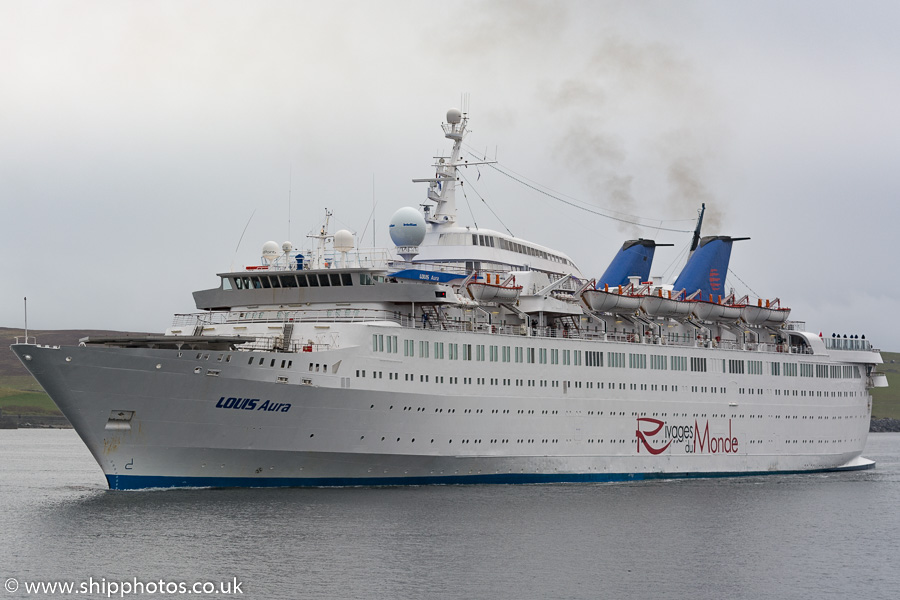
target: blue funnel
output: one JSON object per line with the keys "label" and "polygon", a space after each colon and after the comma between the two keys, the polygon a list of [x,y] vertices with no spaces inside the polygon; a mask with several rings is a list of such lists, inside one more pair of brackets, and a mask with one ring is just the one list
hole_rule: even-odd
{"label": "blue funnel", "polygon": [[631,276],[639,276],[641,281],[647,281],[649,278],[651,266],[656,246],[665,244],[656,244],[654,240],[638,239],[625,242],[607,269],[597,282],[597,289],[601,289],[606,285],[612,287],[628,284]]}
{"label": "blue funnel", "polygon": [[713,302],[717,300],[719,295],[724,295],[724,286],[729,264],[732,245],[735,241],[745,240],[750,238],[733,238],[729,236],[709,236],[701,239],[698,248],[690,257],[686,265],[676,280],[673,287],[674,291],[685,290],[685,295],[689,296],[700,289],[702,296],[698,299],[709,300],[712,295]]}

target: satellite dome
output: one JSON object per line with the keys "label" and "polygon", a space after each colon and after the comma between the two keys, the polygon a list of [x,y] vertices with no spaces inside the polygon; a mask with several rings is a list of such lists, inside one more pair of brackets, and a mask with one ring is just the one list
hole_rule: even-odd
{"label": "satellite dome", "polygon": [[461,110],[454,108],[450,108],[447,113],[446,119],[448,124],[458,124],[461,120]]}
{"label": "satellite dome", "polygon": [[282,252],[286,254],[292,250],[293,246],[291,242],[289,241],[285,241],[281,246]]}
{"label": "satellite dome", "polygon": [[424,240],[425,234],[425,222],[424,218],[420,212],[414,208],[410,207],[405,207],[396,211],[390,220],[389,229],[390,235],[392,240],[396,246],[403,247],[418,246]]}
{"label": "satellite dome", "polygon": [[335,250],[339,252],[350,252],[354,246],[353,234],[349,231],[345,229],[335,231],[333,244]]}
{"label": "satellite dome", "polygon": [[262,258],[266,259],[269,262],[273,262],[280,254],[280,247],[278,243],[274,241],[268,241],[263,245],[262,252]]}

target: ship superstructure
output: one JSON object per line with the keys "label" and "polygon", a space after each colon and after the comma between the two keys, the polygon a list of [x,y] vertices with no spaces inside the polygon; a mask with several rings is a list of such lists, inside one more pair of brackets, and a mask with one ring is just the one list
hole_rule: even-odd
{"label": "ship superstructure", "polygon": [[329,232],[328,219],[312,236],[309,250],[267,241],[259,265],[219,274],[219,286],[194,293],[197,314],[178,315],[163,335],[85,339],[76,347],[48,347],[18,342],[12,348],[63,411],[100,464],[112,489],[184,486],[254,486],[589,481],[858,469],[874,464],[862,457],[872,412],[869,389],[886,383],[875,370],[882,357],[864,338],[825,338],[807,331],[778,300],[739,298],[724,288],[733,237],[699,237],[689,263],[672,285],[650,280],[649,273],[657,243],[646,239],[627,241],[600,279],[588,279],[565,253],[508,234],[458,224],[454,196],[461,168],[475,164],[460,157],[468,116],[452,109],[443,128],[453,145],[449,156],[436,159],[434,177],[415,181],[428,184],[426,209],[401,208],[390,221],[392,250],[360,249],[350,231]]}

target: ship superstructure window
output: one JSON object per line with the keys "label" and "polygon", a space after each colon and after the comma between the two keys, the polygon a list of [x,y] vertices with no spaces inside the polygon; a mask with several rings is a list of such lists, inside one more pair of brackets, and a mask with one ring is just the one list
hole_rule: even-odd
{"label": "ship superstructure window", "polygon": [[744,361],[732,359],[728,361],[728,372],[735,374],[742,374],[745,372],[744,365]]}
{"label": "ship superstructure window", "polygon": [[463,351],[463,360],[472,360],[472,345],[470,344],[464,344],[462,345]]}
{"label": "ship superstructure window", "polygon": [[222,277],[221,280],[221,286],[223,290],[231,290],[232,286],[230,278]]}
{"label": "ship superstructure window", "polygon": [[297,287],[297,281],[295,275],[281,275],[279,276],[281,284],[281,287],[286,288],[293,288]]}
{"label": "ship superstructure window", "polygon": [[434,352],[433,353],[435,359],[444,359],[444,342],[434,342],[433,347]]}
{"label": "ship superstructure window", "polygon": [[771,370],[771,374],[774,376],[780,376],[780,370],[781,364],[777,362],[773,362],[770,364]]}
{"label": "ship superstructure window", "polygon": [[518,363],[522,363],[523,361],[523,348],[521,347],[516,347],[515,350],[515,362]]}
{"label": "ship superstructure window", "polygon": [[646,369],[646,355],[640,354],[635,354],[629,353],[629,368],[636,369]]}
{"label": "ship superstructure window", "polygon": [[503,346],[502,349],[502,361],[505,362],[510,362],[511,360],[511,347],[509,346]]}
{"label": "ship superstructure window", "polygon": [[429,358],[429,343],[426,341],[419,341],[419,356],[423,358]]}
{"label": "ship superstructure window", "polygon": [[763,373],[762,361],[748,360],[747,365],[748,373],[754,375],[762,375]]}
{"label": "ship superstructure window", "polygon": [[539,360],[540,364],[546,364],[547,362],[547,350],[544,348],[540,348],[539,351]]}
{"label": "ship superstructure window", "polygon": [[415,342],[412,340],[404,340],[404,356],[411,357],[415,357],[415,345],[414,347]]}
{"label": "ship superstructure window", "polygon": [[450,360],[458,360],[459,358],[458,348],[458,344],[450,343],[449,345],[448,343],[449,357]]}
{"label": "ship superstructure window", "polygon": [[477,345],[476,348],[476,360],[479,361],[484,361],[485,359],[485,346],[483,345]]}
{"label": "ship superstructure window", "polygon": [[359,273],[358,281],[360,285],[374,285],[374,282],[371,276],[367,273]]}
{"label": "ship superstructure window", "polygon": [[532,364],[535,362],[535,348],[526,348],[526,362]]}
{"label": "ship superstructure window", "polygon": [[707,372],[707,358],[691,357],[691,371],[698,372]]}
{"label": "ship superstructure window", "polygon": [[448,233],[440,235],[438,245],[449,245],[453,246],[464,245],[471,245],[494,248],[498,248],[527,256],[537,257],[561,264],[572,265],[568,259],[534,247],[501,237],[474,233],[470,234]]}
{"label": "ship superstructure window", "polygon": [[499,359],[499,346],[489,346],[489,358],[491,362],[497,362]]}
{"label": "ship superstructure window", "polygon": [[325,287],[330,286],[329,274],[324,273],[320,273],[318,276],[319,287]]}
{"label": "ship superstructure window", "polygon": [[[563,350],[562,355],[563,365],[569,365],[571,360],[571,350]],[[553,364],[557,364],[558,360],[556,356],[557,350],[551,350],[551,357]]]}
{"label": "ship superstructure window", "polygon": [[667,355],[650,355],[650,366],[651,370],[667,370]]}
{"label": "ship superstructure window", "polygon": [[687,371],[687,357],[671,356],[670,366],[671,370]]}
{"label": "ship superstructure window", "polygon": [[625,353],[615,352],[607,352],[607,363],[610,368],[625,368]]}
{"label": "ship superstructure window", "polygon": [[585,351],[585,362],[586,366],[591,367],[603,367],[603,353],[598,351]]}
{"label": "ship superstructure window", "polygon": [[[318,287],[319,285],[319,281],[317,275],[311,273],[308,277],[308,281],[309,287]],[[298,281],[300,277],[304,277],[306,276],[298,275]]]}
{"label": "ship superstructure window", "polygon": [[574,362],[575,366],[581,366],[582,362],[582,351],[578,350],[574,351],[573,350],[574,356]]}
{"label": "ship superstructure window", "polygon": [[800,377],[813,377],[813,364],[809,363],[800,363],[799,365]]}

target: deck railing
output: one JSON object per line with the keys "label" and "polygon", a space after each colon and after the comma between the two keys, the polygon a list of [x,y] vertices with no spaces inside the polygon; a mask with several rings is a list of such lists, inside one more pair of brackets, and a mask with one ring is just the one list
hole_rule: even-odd
{"label": "deck railing", "polygon": [[[247,332],[256,341],[241,345],[244,349],[263,350],[279,350],[288,352],[316,351],[331,348],[326,344],[307,344],[290,340],[285,347],[283,337],[284,326],[293,324],[340,323],[370,323],[375,322],[392,323],[404,329],[425,329],[439,331],[485,333],[504,337],[529,338],[577,339],[657,346],[717,348],[753,352],[769,352],[799,354],[812,354],[812,349],[807,346],[791,346],[784,344],[742,342],[738,340],[718,340],[704,336],[685,334],[644,335],[622,332],[607,332],[585,328],[495,324],[471,319],[435,318],[422,319],[396,311],[369,309],[318,309],[287,311],[230,311],[176,314],[172,324],[176,335],[201,335],[204,329],[220,325],[247,326],[255,324],[276,325],[280,327],[270,332]],[[240,331],[232,331],[228,333],[240,335]]]}

